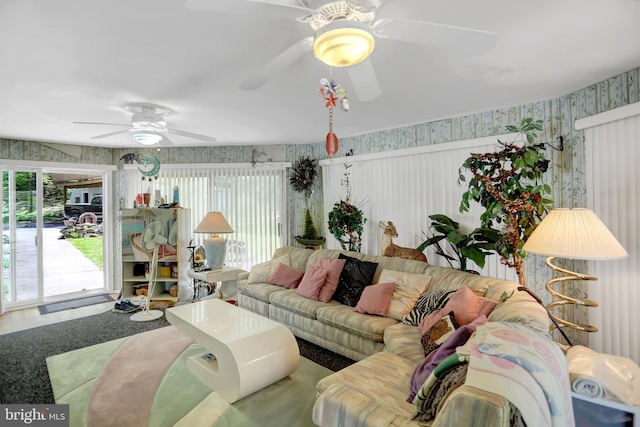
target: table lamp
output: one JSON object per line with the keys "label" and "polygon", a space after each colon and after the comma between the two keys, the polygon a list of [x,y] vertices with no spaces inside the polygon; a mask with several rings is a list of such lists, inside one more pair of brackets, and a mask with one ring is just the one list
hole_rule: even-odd
{"label": "table lamp", "polygon": [[553,314],[552,309],[557,306],[570,305],[579,305],[589,307],[597,307],[598,303],[591,300],[582,300],[562,294],[554,289],[555,285],[574,280],[597,280],[596,277],[560,268],[552,263],[557,258],[564,258],[580,260],[609,260],[625,258],[629,255],[593,211],[583,208],[558,208],[553,210],[543,219],[523,246],[525,252],[548,256],[546,263],[549,268],[562,275],[549,280],[546,285],[547,292],[559,299],[547,305],[547,309],[556,326],[551,326],[551,329],[566,327],[589,332],[596,332],[597,328],[587,324],[573,322],[563,319]]}
{"label": "table lamp", "polygon": [[212,235],[204,240],[205,256],[207,261],[207,265],[212,269],[222,269],[226,254],[226,239],[219,234],[233,233],[234,231],[224,217],[221,212],[208,212],[194,231],[196,233],[209,233]]}

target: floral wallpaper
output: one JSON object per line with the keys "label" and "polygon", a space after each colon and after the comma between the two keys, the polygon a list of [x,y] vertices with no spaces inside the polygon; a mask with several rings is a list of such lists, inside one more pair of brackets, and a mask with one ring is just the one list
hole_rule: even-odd
{"label": "floral wallpaper", "polygon": [[[340,139],[340,149],[336,156],[342,156],[351,149],[355,155],[490,136],[505,133],[505,125],[518,123],[522,118],[530,117],[544,120],[544,131],[539,140],[550,141],[561,134],[564,138],[565,151],[548,150],[552,166],[547,174],[547,183],[553,187],[555,207],[586,206],[586,186],[584,180],[585,158],[583,133],[573,129],[575,120],[640,101],[640,69],[639,67],[559,98],[504,108]],[[52,144],[4,139],[0,139],[0,158],[21,160],[93,164],[120,164],[120,156],[133,150],[115,150],[93,147],[82,147],[77,157],[55,149]],[[264,152],[261,147],[243,146],[225,147],[170,148],[159,153],[161,163],[239,163],[270,160],[268,156],[255,154]],[[314,185],[314,192],[309,201],[302,194],[291,191],[289,197],[290,236],[301,234],[304,220],[304,210],[309,202],[316,226],[320,227],[325,220],[321,187],[322,178],[320,175]],[[541,296],[545,297],[544,285],[548,279],[548,271],[541,257],[532,257],[527,264],[529,286]],[[314,159],[327,158],[323,142],[306,145],[290,145],[286,147],[286,161],[292,162],[306,155]],[[114,199],[118,201],[118,181],[116,176]],[[139,149],[138,155],[153,149]],[[582,293],[581,289],[574,289],[573,293]],[[577,342],[582,342],[583,337],[577,337]]]}

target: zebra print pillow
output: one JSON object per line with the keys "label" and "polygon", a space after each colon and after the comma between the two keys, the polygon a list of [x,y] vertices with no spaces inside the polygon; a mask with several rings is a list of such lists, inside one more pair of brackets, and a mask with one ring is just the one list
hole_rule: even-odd
{"label": "zebra print pillow", "polygon": [[423,319],[431,313],[444,307],[447,301],[456,290],[435,290],[431,291],[427,291],[422,294],[417,301],[414,307],[402,320],[402,322],[409,325],[418,326]]}

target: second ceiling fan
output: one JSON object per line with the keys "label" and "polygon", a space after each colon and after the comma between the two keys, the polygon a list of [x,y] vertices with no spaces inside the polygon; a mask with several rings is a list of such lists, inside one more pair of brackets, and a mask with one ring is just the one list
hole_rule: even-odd
{"label": "second ceiling fan", "polygon": [[385,3],[381,0],[340,0],[336,1],[318,0],[184,0],[188,9],[292,19],[309,24],[314,33],[295,42],[256,70],[241,86],[245,90],[257,89],[312,50],[319,60],[332,67],[345,67],[357,96],[362,102],[380,97],[381,89],[369,57],[374,48],[375,38],[379,38],[455,50],[471,54],[480,54],[491,50],[497,44],[497,35],[493,32],[385,15]]}
{"label": "second ceiling fan", "polygon": [[170,109],[159,105],[148,103],[133,103],[125,106],[124,109],[132,114],[131,123],[127,124],[95,122],[72,122],[76,124],[103,125],[126,127],[126,129],[94,136],[90,139],[100,139],[128,132],[131,133],[133,139],[137,142],[143,145],[152,145],[159,144],[160,146],[169,147],[174,145],[167,135],[172,134],[191,138],[208,142],[215,142],[216,138],[209,136],[180,130],[175,128],[175,126],[167,122],[164,117],[172,111]]}

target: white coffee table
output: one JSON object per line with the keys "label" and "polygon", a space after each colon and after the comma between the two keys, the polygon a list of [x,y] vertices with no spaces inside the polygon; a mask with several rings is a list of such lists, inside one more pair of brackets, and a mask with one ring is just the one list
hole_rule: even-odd
{"label": "white coffee table", "polygon": [[228,402],[232,403],[288,376],[297,370],[300,360],[299,349],[294,336],[287,327],[267,318],[218,299],[211,299],[173,307],[166,310],[166,317],[169,322],[187,334],[209,351],[213,358],[207,358],[205,354],[193,356],[187,360],[187,367],[192,374]]}

